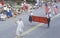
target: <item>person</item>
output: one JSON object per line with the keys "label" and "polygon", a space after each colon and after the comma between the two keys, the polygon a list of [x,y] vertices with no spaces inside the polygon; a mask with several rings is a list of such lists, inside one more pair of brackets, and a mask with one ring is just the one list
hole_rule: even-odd
{"label": "person", "polygon": [[26,3],[24,0],[21,4],[20,9],[21,14],[23,11],[25,11],[25,7]]}
{"label": "person", "polygon": [[28,4],[25,4],[25,11],[28,11],[29,8]]}
{"label": "person", "polygon": [[6,15],[5,16],[3,9],[3,7],[0,3],[0,21],[5,21]]}
{"label": "person", "polygon": [[5,4],[3,9],[7,11],[7,6]]}
{"label": "person", "polygon": [[7,16],[5,14],[1,14],[1,20],[4,21],[5,21]]}
{"label": "person", "polygon": [[29,21],[31,24],[32,22],[32,14],[33,16],[32,10],[30,10]]}
{"label": "person", "polygon": [[17,27],[16,34],[16,38],[20,38],[21,34],[22,33],[23,33],[24,24],[22,20],[22,18],[17,19],[19,20],[15,20],[15,22],[18,26]]}
{"label": "person", "polygon": [[55,15],[58,14],[58,6],[55,6],[54,9]]}
{"label": "person", "polygon": [[12,17],[12,13],[11,6],[9,6],[7,10],[8,11],[7,14],[8,17]]}
{"label": "person", "polygon": [[50,23],[52,15],[51,14],[51,8],[49,6],[49,10],[47,15],[48,21],[48,29],[50,27]]}
{"label": "person", "polygon": [[29,4],[26,3],[26,1],[23,2],[23,7],[24,11],[28,11],[29,7]]}
{"label": "person", "polygon": [[48,16],[48,29],[50,27],[51,15],[51,14],[46,15]]}
{"label": "person", "polygon": [[35,5],[39,6],[40,4],[40,0],[36,0],[36,4]]}
{"label": "person", "polygon": [[47,3],[45,3],[45,8],[46,16],[48,13],[49,9]]}

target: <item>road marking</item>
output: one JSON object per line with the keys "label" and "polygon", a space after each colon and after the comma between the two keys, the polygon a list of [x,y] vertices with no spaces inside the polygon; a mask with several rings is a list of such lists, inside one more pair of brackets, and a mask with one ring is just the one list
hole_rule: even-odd
{"label": "road marking", "polygon": [[[43,25],[45,24],[41,23],[29,29],[21,34],[21,36],[27,35],[28,34],[34,30],[38,28]],[[55,16],[51,18],[53,19],[50,20],[52,20],[57,17],[60,16],[60,13]]]}

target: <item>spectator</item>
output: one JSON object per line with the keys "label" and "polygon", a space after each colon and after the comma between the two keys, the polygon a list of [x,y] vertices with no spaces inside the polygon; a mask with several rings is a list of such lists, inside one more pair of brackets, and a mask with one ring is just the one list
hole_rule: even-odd
{"label": "spectator", "polygon": [[10,17],[12,17],[12,11],[10,5],[7,9],[7,15],[8,19]]}
{"label": "spectator", "polygon": [[55,15],[58,14],[58,6],[55,6],[54,9]]}
{"label": "spectator", "polygon": [[3,21],[6,19],[6,14],[4,14],[3,6],[0,6],[0,20]]}

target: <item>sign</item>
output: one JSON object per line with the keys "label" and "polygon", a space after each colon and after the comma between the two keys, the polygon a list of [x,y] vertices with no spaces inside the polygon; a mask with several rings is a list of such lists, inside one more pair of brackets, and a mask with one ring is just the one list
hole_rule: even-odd
{"label": "sign", "polygon": [[44,17],[32,16],[32,21],[37,22],[44,23],[48,23],[48,18],[46,17]]}

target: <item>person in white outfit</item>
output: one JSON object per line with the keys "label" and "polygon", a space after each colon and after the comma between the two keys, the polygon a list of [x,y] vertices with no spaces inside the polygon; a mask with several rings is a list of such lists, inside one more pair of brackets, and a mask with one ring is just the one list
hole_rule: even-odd
{"label": "person in white outfit", "polygon": [[23,31],[24,25],[22,19],[21,18],[18,20],[16,20],[16,24],[19,25],[17,27],[16,34],[16,38],[20,38],[21,34]]}

